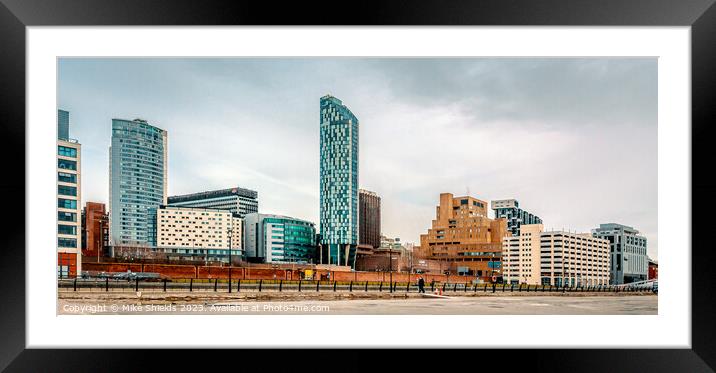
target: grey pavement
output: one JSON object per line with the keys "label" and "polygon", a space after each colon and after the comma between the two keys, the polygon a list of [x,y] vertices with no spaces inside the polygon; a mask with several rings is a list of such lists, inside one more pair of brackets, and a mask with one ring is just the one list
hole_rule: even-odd
{"label": "grey pavement", "polygon": [[414,297],[403,299],[304,300],[284,301],[208,300],[197,302],[182,302],[134,300],[120,299],[115,300],[81,299],[58,299],[58,314],[282,314],[307,315],[311,314],[330,315],[504,315],[656,315],[658,310],[658,295],[642,295],[632,296],[623,296],[530,296],[508,297]]}

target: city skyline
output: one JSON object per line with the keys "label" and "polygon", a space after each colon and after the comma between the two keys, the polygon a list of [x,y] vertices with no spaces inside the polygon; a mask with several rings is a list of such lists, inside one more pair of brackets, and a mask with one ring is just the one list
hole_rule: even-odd
{"label": "city skyline", "polygon": [[168,195],[175,195],[229,187],[237,185],[259,191],[262,197],[261,213],[291,215],[318,223],[318,131],[317,100],[327,93],[336,94],[361,120],[359,187],[375,191],[382,197],[383,234],[414,243],[429,227],[439,193],[446,192],[488,200],[516,198],[544,220],[545,228],[587,232],[603,223],[619,223],[635,227],[649,239],[649,254],[656,259],[658,250],[656,226],[656,59],[425,59],[281,58],[265,59],[60,59],[59,107],[73,115],[71,136],[83,142],[83,200],[107,203],[107,149],[112,118],[143,118],[168,132]]}

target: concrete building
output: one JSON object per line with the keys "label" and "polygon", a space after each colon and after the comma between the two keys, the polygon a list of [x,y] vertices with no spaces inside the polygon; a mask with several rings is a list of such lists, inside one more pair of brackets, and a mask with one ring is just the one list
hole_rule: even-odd
{"label": "concrete building", "polygon": [[369,245],[376,249],[380,244],[381,228],[381,200],[377,193],[361,189],[359,191],[359,245]]}
{"label": "concrete building", "polygon": [[110,150],[110,175],[109,205],[110,231],[112,245],[143,246],[156,246],[156,211],[159,206],[166,204],[167,192],[167,131],[150,125],[143,119],[128,120],[120,119],[112,119],[112,136]]}
{"label": "concrete building", "polygon": [[81,274],[81,249],[82,245],[81,224],[81,147],[77,140],[69,138],[69,115],[66,111],[58,110],[58,136],[56,147],[57,169],[57,254],[58,278],[75,277]]}
{"label": "concrete building", "polygon": [[358,204],[359,200],[358,185],[358,160],[359,120],[338,98],[329,95],[320,98],[320,228],[322,264],[349,266],[355,267],[356,246],[358,245]]}
{"label": "concrete building", "polygon": [[243,257],[242,242],[242,219],[230,211],[213,209],[169,206],[160,206],[157,210],[157,249],[165,253],[168,259],[181,260],[181,259],[229,262],[237,262]]}
{"label": "concrete building", "polygon": [[517,284],[546,285],[561,286],[565,283],[569,286],[586,286],[609,285],[609,241],[593,237],[588,233],[581,234],[559,231],[543,232],[542,224],[522,225],[520,236],[508,236],[503,239],[502,266],[502,272],[505,283]]}
{"label": "concrete building", "polygon": [[98,258],[108,256],[107,249],[109,245],[109,237],[108,216],[105,208],[105,204],[94,202],[87,202],[82,212],[82,255],[86,257],[91,257]]}
{"label": "concrete building", "polygon": [[247,260],[254,262],[277,263],[316,263],[316,231],[314,223],[307,221],[286,216],[252,213],[245,216],[245,227],[243,239]]}
{"label": "concrete building", "polygon": [[177,206],[205,208],[225,210],[237,215],[242,218],[248,214],[258,212],[258,194],[256,191],[239,187],[234,187],[225,189],[174,196],[169,197],[167,203],[170,206]]}
{"label": "concrete building", "polygon": [[639,235],[639,231],[629,226],[613,223],[600,224],[600,227],[592,230],[593,236],[608,240],[610,244],[611,262],[611,284],[617,285],[646,280],[648,275],[647,239],[643,236]]}
{"label": "concrete building", "polygon": [[415,254],[416,258],[438,260],[446,263],[446,271],[456,274],[462,274],[475,276],[491,282],[493,275],[500,276],[496,270],[499,265],[502,248],[502,238],[508,234],[505,219],[490,219],[487,215],[487,202],[468,196],[454,198],[451,193],[441,193],[440,198],[440,204],[436,209],[436,217],[427,233],[420,236],[420,245]]}
{"label": "concrete building", "polygon": [[503,200],[497,200],[491,201],[491,207],[494,212],[496,218],[504,218],[507,222],[507,228],[511,235],[516,236],[520,236],[520,226],[524,224],[541,224],[542,220],[537,216],[520,208],[518,200],[513,199],[507,199]]}

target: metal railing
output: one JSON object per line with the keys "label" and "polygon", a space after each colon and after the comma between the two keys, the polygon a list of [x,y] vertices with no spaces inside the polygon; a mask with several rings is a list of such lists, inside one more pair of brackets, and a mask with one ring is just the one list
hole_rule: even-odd
{"label": "metal railing", "polygon": [[[222,292],[226,293],[257,292],[374,292],[399,293],[415,293],[420,290],[416,282],[331,281],[299,280],[234,280],[230,282],[226,279],[136,279],[130,280],[105,278],[107,279],[58,279],[58,287],[60,291],[81,292],[125,292],[129,291],[156,292]],[[557,286],[545,285],[469,283],[434,283],[424,285],[424,292],[451,295],[458,295],[462,293],[571,293],[588,292],[593,293],[656,292],[655,288],[646,286],[574,285]]]}

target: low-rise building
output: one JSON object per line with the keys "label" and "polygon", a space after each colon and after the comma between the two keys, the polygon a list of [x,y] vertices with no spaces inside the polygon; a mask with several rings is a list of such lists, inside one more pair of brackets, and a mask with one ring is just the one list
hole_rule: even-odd
{"label": "low-rise building", "polygon": [[243,256],[242,243],[242,219],[229,211],[213,209],[170,206],[162,205],[157,211],[157,249],[165,253],[168,259],[181,259],[232,262],[239,260]]}
{"label": "low-rise building", "polygon": [[648,280],[654,280],[658,279],[658,262],[654,260],[650,259],[649,258],[648,273]]}
{"label": "low-rise building", "polygon": [[246,214],[243,241],[247,260],[254,262],[277,263],[316,263],[317,256],[316,251],[317,244],[316,239],[316,229],[314,223],[300,219],[285,216],[254,213]]}
{"label": "low-rise building", "polygon": [[502,273],[506,283],[517,284],[546,285],[561,286],[565,284],[569,286],[586,286],[609,285],[609,240],[597,238],[588,233],[579,234],[561,231],[544,232],[542,224],[531,225],[522,225],[519,236],[508,236],[503,239],[502,266]]}

